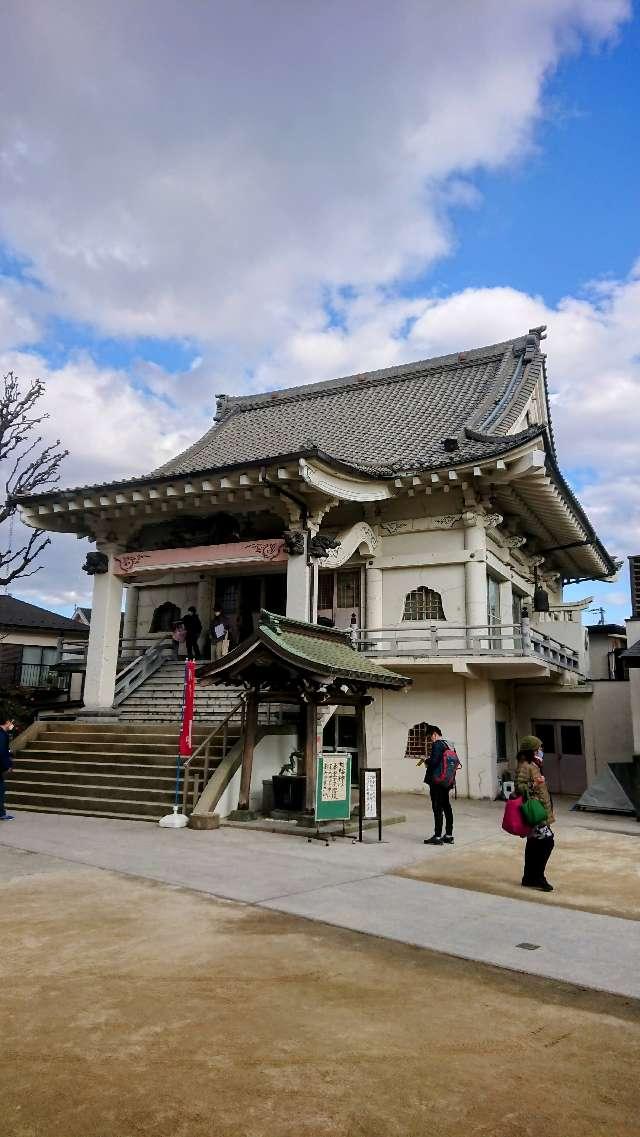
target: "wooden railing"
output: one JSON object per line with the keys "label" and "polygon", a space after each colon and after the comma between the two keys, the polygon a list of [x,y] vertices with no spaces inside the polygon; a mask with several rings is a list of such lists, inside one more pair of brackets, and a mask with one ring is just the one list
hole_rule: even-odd
{"label": "wooden railing", "polygon": [[525,619],[521,624],[451,625],[442,623],[416,626],[408,622],[399,627],[361,630],[353,636],[355,646],[367,655],[397,658],[474,656],[540,658],[555,666],[572,671],[579,671],[579,659],[577,651],[530,627],[529,621]]}
{"label": "wooden railing", "polygon": [[[225,758],[230,748],[244,732],[246,711],[246,697],[244,694],[221,722],[217,724],[183,765],[182,803],[184,812],[192,812],[212,772],[212,760],[215,761],[216,766]],[[212,758],[211,749],[214,742],[220,742],[220,752]],[[230,738],[230,727],[234,730]]]}

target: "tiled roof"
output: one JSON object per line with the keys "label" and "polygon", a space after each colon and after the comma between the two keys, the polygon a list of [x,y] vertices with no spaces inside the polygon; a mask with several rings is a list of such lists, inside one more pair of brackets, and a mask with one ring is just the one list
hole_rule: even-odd
{"label": "tiled roof", "polygon": [[[340,463],[368,474],[387,474],[402,469],[438,466],[502,453],[523,441],[532,432],[504,437],[517,421],[541,372],[540,328],[526,336],[477,349],[340,379],[244,397],[220,397],[217,423],[197,442],[155,472],[160,475],[189,474],[237,464],[315,450]],[[445,438],[457,438],[458,449],[449,454],[442,445]]]}
{"label": "tiled roof", "polygon": [[9,595],[2,595],[0,599],[0,627],[7,628],[20,628],[36,630],[46,630],[71,633],[80,637],[88,635],[88,628],[71,619],[61,615],[17,599]]}
{"label": "tiled roof", "polygon": [[214,683],[228,682],[228,674],[251,667],[253,655],[259,656],[261,646],[304,672],[333,679],[348,679],[373,687],[402,688],[412,681],[394,672],[354,650],[348,633],[284,617],[262,610],[257,631],[246,641],[221,659],[202,666],[198,672],[199,676]]}

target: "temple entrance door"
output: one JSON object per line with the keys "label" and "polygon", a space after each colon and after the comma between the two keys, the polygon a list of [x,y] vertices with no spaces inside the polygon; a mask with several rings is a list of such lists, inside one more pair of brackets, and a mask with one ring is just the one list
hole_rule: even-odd
{"label": "temple entrance door", "polygon": [[286,614],[286,577],[283,573],[263,576],[250,575],[230,577],[217,577],[216,582],[216,604],[220,606],[230,625],[231,646],[235,646],[247,638],[257,629],[260,609],[265,608],[276,614]]}

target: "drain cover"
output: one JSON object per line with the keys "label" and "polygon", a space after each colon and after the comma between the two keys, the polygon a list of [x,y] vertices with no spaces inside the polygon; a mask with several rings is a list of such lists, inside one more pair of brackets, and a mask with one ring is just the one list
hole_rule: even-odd
{"label": "drain cover", "polygon": [[532,951],[540,949],[540,945],[533,943],[527,942],[523,942],[515,945],[518,948],[525,950]]}

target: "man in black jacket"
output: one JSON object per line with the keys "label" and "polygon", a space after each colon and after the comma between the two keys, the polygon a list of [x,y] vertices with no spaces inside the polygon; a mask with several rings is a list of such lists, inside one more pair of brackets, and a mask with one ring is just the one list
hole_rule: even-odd
{"label": "man in black jacket", "polygon": [[[443,737],[439,727],[430,725],[427,737],[431,743],[431,750],[426,762],[426,769],[424,781],[429,787],[434,818],[434,835],[424,841],[425,844],[434,845],[453,844],[453,813],[450,801],[450,787],[436,783],[434,777],[441,770],[443,754],[449,749],[449,744]],[[446,823],[445,836],[442,835],[443,819]]]}
{"label": "man in black jacket", "polygon": [[0,821],[12,820],[14,816],[6,812],[5,807],[5,775],[13,766],[12,756],[10,746],[10,733],[14,728],[14,722],[10,719],[5,719],[0,725]]}
{"label": "man in black jacket", "polygon": [[191,606],[182,618],[182,622],[186,632],[186,651],[188,660],[196,660],[200,659],[200,653],[198,641],[200,635],[202,631],[202,624],[198,615],[195,607]]}

